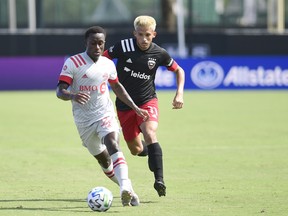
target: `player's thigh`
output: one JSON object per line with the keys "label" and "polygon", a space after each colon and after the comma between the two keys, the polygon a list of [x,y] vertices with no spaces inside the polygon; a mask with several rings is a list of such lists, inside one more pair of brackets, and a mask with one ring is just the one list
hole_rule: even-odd
{"label": "player's thigh", "polygon": [[[118,137],[120,132],[120,128],[117,120],[115,116],[108,116],[102,119],[97,122],[97,126],[96,130],[103,144],[105,142],[105,138],[108,134],[113,133],[110,135],[110,139],[114,140],[118,140]],[[109,136],[106,138],[109,139]]]}
{"label": "player's thigh", "polygon": [[107,147],[103,144],[102,144],[101,140],[98,135],[96,131],[97,124],[94,124],[88,127],[77,127],[80,137],[82,141],[83,146],[87,148],[91,155],[95,156],[103,152],[106,148]]}
{"label": "player's thigh", "polygon": [[122,132],[125,140],[127,142],[134,140],[140,133],[141,132],[138,125],[137,119],[137,115],[134,110],[130,110],[126,111],[117,111],[119,121],[122,128]]}
{"label": "player's thigh", "polygon": [[[140,106],[140,108],[147,110],[149,114],[149,121],[154,121],[158,122],[159,115],[158,100],[157,98],[154,98],[152,99],[146,103]],[[140,117],[139,116],[137,120],[139,125],[143,123],[141,122],[144,122],[144,120]]]}
{"label": "player's thigh", "polygon": [[98,121],[97,130],[97,132],[103,144],[105,144],[107,149],[110,154],[113,154],[118,151],[119,137],[120,130],[118,122],[115,116],[108,116]]}
{"label": "player's thigh", "polygon": [[140,126],[142,132],[144,137],[145,142],[148,144],[158,142],[157,138],[157,134],[156,134],[158,126],[158,122],[156,121],[146,121],[148,122],[143,122]]}

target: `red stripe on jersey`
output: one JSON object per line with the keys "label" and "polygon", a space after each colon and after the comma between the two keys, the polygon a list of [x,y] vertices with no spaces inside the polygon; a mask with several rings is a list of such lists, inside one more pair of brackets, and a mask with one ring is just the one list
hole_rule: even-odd
{"label": "red stripe on jersey", "polygon": [[70,86],[72,83],[73,79],[70,77],[64,75],[60,75],[59,80],[59,81],[63,81],[69,84]]}
{"label": "red stripe on jersey", "polygon": [[101,55],[105,57],[106,57],[111,60],[114,59],[109,55],[108,50],[105,50],[103,54]]}
{"label": "red stripe on jersey", "polygon": [[81,67],[83,64],[79,58],[78,55],[76,55],[74,56],[77,61]]}
{"label": "red stripe on jersey", "polygon": [[178,65],[176,61],[173,61],[173,64],[169,67],[166,68],[170,71],[175,71],[178,67]]}
{"label": "red stripe on jersey", "polygon": [[70,57],[70,58],[73,62],[75,65],[77,69],[79,66],[74,58],[75,57]]}
{"label": "red stripe on jersey", "polygon": [[82,54],[78,54],[78,56],[83,63],[85,66],[86,64],[86,62],[85,61],[81,55]]}
{"label": "red stripe on jersey", "polygon": [[118,77],[115,78],[117,79],[111,80],[113,79],[108,79],[108,82],[111,83],[115,83],[119,82]]}

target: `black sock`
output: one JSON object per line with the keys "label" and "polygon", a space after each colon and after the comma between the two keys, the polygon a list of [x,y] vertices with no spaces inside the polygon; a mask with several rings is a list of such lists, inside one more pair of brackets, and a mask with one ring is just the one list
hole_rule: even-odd
{"label": "black sock", "polygon": [[146,143],[142,140],[143,151],[142,152],[137,155],[139,156],[143,156],[141,157],[146,156],[148,155],[148,149]]}
{"label": "black sock", "polygon": [[161,147],[158,142],[157,143],[153,143],[149,145],[148,146],[148,162],[149,168],[154,174],[155,180],[162,181],[163,181],[163,166],[162,155],[162,151]]}

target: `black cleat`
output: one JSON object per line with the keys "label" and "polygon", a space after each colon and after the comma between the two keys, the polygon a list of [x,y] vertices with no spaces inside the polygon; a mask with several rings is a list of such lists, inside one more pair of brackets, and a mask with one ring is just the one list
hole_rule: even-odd
{"label": "black cleat", "polygon": [[159,197],[164,196],[166,196],[166,185],[165,187],[164,182],[160,181],[158,181],[156,180],[154,184],[154,187],[155,189],[158,193]]}

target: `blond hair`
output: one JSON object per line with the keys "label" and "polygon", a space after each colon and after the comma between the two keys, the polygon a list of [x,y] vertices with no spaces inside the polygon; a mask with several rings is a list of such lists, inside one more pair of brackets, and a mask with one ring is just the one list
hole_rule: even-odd
{"label": "blond hair", "polygon": [[143,16],[139,16],[135,18],[134,23],[134,29],[136,30],[137,27],[146,27],[151,28],[154,32],[156,28],[156,22],[154,18],[150,16],[142,15]]}

